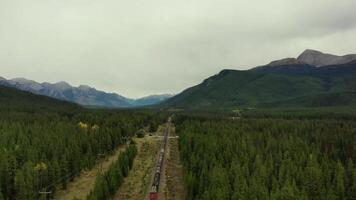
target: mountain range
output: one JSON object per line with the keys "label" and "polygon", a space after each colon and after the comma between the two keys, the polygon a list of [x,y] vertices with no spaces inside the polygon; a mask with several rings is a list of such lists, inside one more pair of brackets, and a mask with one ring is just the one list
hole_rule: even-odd
{"label": "mountain range", "polygon": [[186,109],[231,109],[243,107],[311,107],[338,106],[356,106],[356,55],[352,54],[344,56],[338,56],[307,49],[296,58],[287,58],[275,61],[265,65],[246,70],[223,70],[219,73],[206,79],[200,84],[187,89],[175,96],[162,103],[161,106],[165,108]]}
{"label": "mountain range", "polygon": [[63,81],[51,84],[47,82],[39,83],[35,81],[22,78],[7,79],[0,77],[0,85],[11,87],[21,90],[58,99],[73,102],[81,105],[93,107],[123,108],[147,106],[157,104],[173,96],[168,94],[158,95],[153,95],[137,99],[132,99],[124,97],[115,93],[109,93],[95,89],[95,88],[85,85],[81,85],[77,87],[72,86],[69,84]]}
{"label": "mountain range", "polygon": [[[295,58],[286,58],[273,61],[268,64],[252,68],[248,70],[238,70],[226,69],[217,74],[205,79],[202,83],[187,89],[175,96],[169,95],[153,95],[138,99],[132,99],[124,97],[115,93],[107,93],[85,85],[74,87],[65,82],[51,83],[40,83],[22,78],[8,79],[0,77],[0,85],[25,91],[58,99],[72,102],[86,106],[93,107],[107,107],[111,108],[122,107],[126,108],[130,107],[153,106],[160,108],[175,109],[215,109],[258,108],[301,107],[356,106],[356,54],[341,56],[323,53],[319,51],[308,49]],[[41,100],[48,101],[41,96]],[[25,96],[22,92],[19,97]],[[10,94],[14,93],[10,89]],[[28,99],[36,99],[32,97]]]}
{"label": "mountain range", "polygon": [[6,86],[0,85],[0,112],[4,112],[8,111],[10,112],[15,111],[36,112],[51,112],[53,111],[58,113],[69,114],[79,111],[84,110],[80,105],[66,101],[60,100],[46,96],[34,94],[30,92],[19,90],[15,88]]}

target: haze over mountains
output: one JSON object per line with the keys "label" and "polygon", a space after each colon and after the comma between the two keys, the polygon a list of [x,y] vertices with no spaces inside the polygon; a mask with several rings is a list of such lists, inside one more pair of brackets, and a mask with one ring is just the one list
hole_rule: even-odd
{"label": "haze over mountains", "polygon": [[85,85],[74,87],[65,82],[51,83],[40,83],[22,78],[18,78],[7,80],[0,77],[0,84],[18,89],[59,99],[69,101],[88,106],[112,107],[138,107],[158,104],[159,107],[167,108],[188,109],[231,109],[243,107],[314,107],[337,106],[356,106],[356,54],[341,56],[332,55],[313,50],[306,50],[296,58],[287,58],[275,61],[263,66],[256,67],[249,70],[223,70],[218,74],[208,78],[200,84],[187,89],[175,96],[169,95],[154,95],[138,99],[130,99],[114,93],[107,93]]}
{"label": "haze over mountains", "polygon": [[238,70],[223,70],[218,74],[208,78],[198,85],[187,89],[181,93],[162,103],[165,108],[189,109],[228,109],[240,107],[300,107],[343,106],[356,105],[356,55],[354,54],[343,56],[339,56],[328,54],[313,50],[306,50],[296,58],[288,58],[274,61],[266,65],[242,71]]}
{"label": "haze over mountains", "polygon": [[172,96],[168,94],[158,95],[153,95],[145,97],[138,99],[132,99],[124,97],[115,93],[107,93],[86,85],[81,85],[77,87],[74,87],[67,83],[63,81],[52,84],[47,82],[41,83],[32,80],[28,80],[24,78],[16,78],[7,80],[4,78],[0,77],[0,85],[10,86],[17,89],[51,97],[58,99],[77,103],[81,105],[88,106],[118,108],[138,107],[152,105],[156,104]]}

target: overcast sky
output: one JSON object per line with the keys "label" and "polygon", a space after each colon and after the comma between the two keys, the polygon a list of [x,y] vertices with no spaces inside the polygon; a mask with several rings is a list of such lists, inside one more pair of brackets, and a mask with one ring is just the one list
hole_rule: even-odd
{"label": "overcast sky", "polygon": [[73,85],[86,84],[105,91],[118,93],[128,97],[136,97],[160,93],[177,93],[188,87],[199,83],[209,76],[217,73],[224,68],[245,69],[268,63],[272,60],[287,57],[295,57],[305,49],[309,48],[340,55],[356,52],[356,0],[350,0],[143,0],[0,0],[0,75],[6,78],[23,77],[41,82],[45,81],[49,82],[66,81]]}

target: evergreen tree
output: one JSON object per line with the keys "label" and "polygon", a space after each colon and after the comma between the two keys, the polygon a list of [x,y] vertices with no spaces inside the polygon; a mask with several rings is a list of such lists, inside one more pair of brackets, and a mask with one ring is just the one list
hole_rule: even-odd
{"label": "evergreen tree", "polygon": [[27,194],[31,192],[29,191],[27,191],[25,179],[23,174],[22,171],[18,171],[16,174],[15,179],[15,187],[17,192],[16,197],[16,199],[23,200],[27,200],[29,195]]}
{"label": "evergreen tree", "polygon": [[337,197],[341,200],[344,199],[345,188],[344,184],[344,180],[345,174],[343,166],[340,161],[339,161],[336,166],[335,172],[334,183]]}
{"label": "evergreen tree", "polygon": [[351,178],[352,182],[350,184],[348,192],[348,199],[352,200],[356,200],[356,168],[354,168],[352,172],[352,174]]}

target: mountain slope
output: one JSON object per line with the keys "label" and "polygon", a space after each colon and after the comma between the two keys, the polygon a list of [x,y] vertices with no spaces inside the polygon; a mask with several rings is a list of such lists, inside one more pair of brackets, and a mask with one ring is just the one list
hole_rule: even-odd
{"label": "mountain slope", "polygon": [[72,103],[51,98],[46,96],[38,95],[29,92],[23,91],[9,87],[4,86],[0,86],[0,111],[21,111],[32,112],[45,111],[66,112],[70,112],[77,111],[83,109],[79,105]]}
{"label": "mountain slope", "polygon": [[270,103],[266,103],[259,106],[267,108],[282,107],[320,107],[341,106],[356,106],[356,92],[338,92],[334,93],[327,93],[308,95],[302,96],[300,97],[277,101]]}
{"label": "mountain slope", "polygon": [[228,109],[236,107],[262,107],[271,106],[275,107],[282,106],[296,107],[307,106],[332,106],[355,105],[356,79],[356,64],[331,65],[320,67],[297,63],[293,62],[293,64],[277,65],[270,65],[259,67],[244,71],[232,70],[223,70],[218,74],[207,79],[200,84],[186,90],[172,98],[162,104],[162,106],[167,108],[190,109]]}

